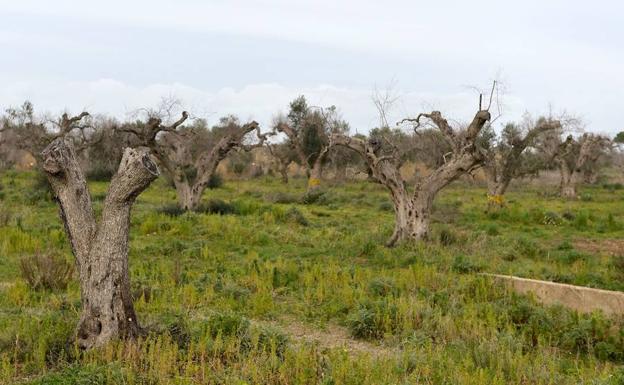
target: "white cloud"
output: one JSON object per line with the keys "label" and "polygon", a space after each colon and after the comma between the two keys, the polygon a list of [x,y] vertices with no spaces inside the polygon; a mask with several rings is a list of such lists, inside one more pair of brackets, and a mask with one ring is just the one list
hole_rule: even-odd
{"label": "white cloud", "polygon": [[619,19],[624,10],[624,3],[596,0],[591,7],[579,0],[503,2],[495,0],[464,1],[364,0],[209,0],[146,0],[93,2],[25,0],[0,0],[0,51],[7,54],[0,63],[0,107],[27,98],[40,99],[39,106],[51,110],[86,107],[119,114],[136,106],[153,105],[162,94],[177,93],[198,110],[251,116],[266,121],[274,111],[286,108],[287,102],[300,93],[307,94],[313,103],[339,105],[354,127],[370,127],[376,122],[369,96],[373,83],[394,75],[406,89],[397,115],[423,110],[423,101],[447,107],[463,119],[468,119],[474,107],[473,95],[460,88],[461,84],[481,83],[502,67],[513,90],[505,101],[511,106],[506,119],[515,119],[524,108],[537,115],[551,103],[586,116],[590,130],[614,132],[623,128],[619,111],[624,94],[624,77],[620,68],[624,58],[621,42],[624,26]]}

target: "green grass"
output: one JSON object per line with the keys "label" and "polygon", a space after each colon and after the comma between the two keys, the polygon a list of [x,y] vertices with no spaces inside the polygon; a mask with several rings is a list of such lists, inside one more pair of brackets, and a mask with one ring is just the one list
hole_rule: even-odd
{"label": "green grass", "polygon": [[[407,384],[576,384],[581,383],[616,384],[623,380],[624,342],[620,319],[609,319],[600,314],[582,315],[557,307],[543,307],[526,297],[511,294],[477,272],[503,273],[617,290],[624,289],[624,263],[619,255],[575,249],[579,241],[621,239],[624,234],[624,190],[599,187],[583,189],[586,199],[570,202],[529,190],[509,192],[505,209],[487,213],[485,190],[458,183],[443,192],[436,202],[431,242],[386,249],[382,244],[392,233],[393,215],[387,194],[380,186],[364,182],[335,186],[316,197],[304,196],[305,181],[295,179],[286,187],[277,180],[227,181],[222,188],[207,191],[202,213],[180,213],[172,208],[176,195],[161,178],[138,198],[132,215],[130,265],[137,314],[150,336],[134,342],[116,342],[98,350],[82,353],[70,341],[80,310],[79,288],[74,280],[65,291],[33,291],[20,276],[19,258],[41,251],[51,251],[72,259],[55,204],[36,185],[34,174],[7,172],[0,179],[0,383],[67,384]],[[397,353],[378,356],[348,352],[297,340],[272,324],[292,319],[323,331],[328,324],[348,328],[352,337]],[[90,183],[96,211],[100,211],[107,183]]]}

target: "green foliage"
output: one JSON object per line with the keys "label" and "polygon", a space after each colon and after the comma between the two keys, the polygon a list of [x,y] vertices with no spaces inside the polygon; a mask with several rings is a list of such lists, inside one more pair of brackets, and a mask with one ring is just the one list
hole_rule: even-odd
{"label": "green foliage", "polygon": [[300,199],[297,195],[285,192],[276,192],[274,193],[268,194],[266,198],[270,203],[287,204],[297,203],[301,200]]}
{"label": "green foliage", "polygon": [[219,199],[212,199],[205,203],[202,203],[195,208],[194,211],[200,213],[216,214],[220,215],[237,214],[238,212],[236,206],[223,200]]}
{"label": "green foliage", "polygon": [[399,325],[397,317],[397,307],[385,299],[376,301],[367,301],[360,304],[357,310],[351,315],[347,321],[349,329],[353,337],[363,339],[378,339],[383,337],[387,333],[397,332]]}
{"label": "green foliage", "polygon": [[327,191],[320,189],[312,189],[314,190],[309,190],[303,195],[301,199],[301,203],[307,205],[315,204],[320,205],[326,205],[330,203],[331,199],[330,195]]}
{"label": "green foliage", "polygon": [[452,266],[452,270],[458,273],[465,274],[474,272],[478,272],[482,270],[482,266],[478,265],[474,263],[464,255],[457,255],[454,260]]}
{"label": "green foliage", "polygon": [[216,189],[222,187],[224,182],[223,183],[223,178],[219,173],[215,172],[216,173],[211,174],[209,179],[208,182],[207,187],[210,189]]}
{"label": "green foliage", "polygon": [[387,201],[383,201],[385,202],[381,202],[378,207],[380,211],[391,212],[394,210],[394,207],[392,203]]}
{"label": "green foliage", "polygon": [[30,189],[26,193],[26,199],[29,203],[33,204],[37,204],[41,202],[48,201],[52,201],[52,195],[51,188],[48,181],[46,176],[41,172],[37,172],[34,179]]}
{"label": "green foliage", "polygon": [[445,246],[449,246],[457,242],[457,237],[454,232],[447,228],[443,228],[440,232],[439,239],[440,243]]}
{"label": "green foliage", "polygon": [[394,282],[386,278],[380,278],[376,278],[370,281],[367,288],[368,292],[375,296],[379,296],[384,297],[389,295],[399,293]]}
{"label": "green foliage", "polygon": [[182,215],[186,212],[179,204],[175,203],[171,203],[162,206],[156,209],[156,212],[167,215],[172,217],[176,217]]}
{"label": "green foliage", "polygon": [[116,170],[107,167],[99,166],[95,166],[88,169],[85,175],[88,181],[96,181],[105,182],[111,180],[116,171]]}
{"label": "green foliage", "polygon": [[310,224],[301,211],[295,207],[291,207],[285,212],[284,217],[285,217],[287,221],[298,224],[302,226],[309,226]]}

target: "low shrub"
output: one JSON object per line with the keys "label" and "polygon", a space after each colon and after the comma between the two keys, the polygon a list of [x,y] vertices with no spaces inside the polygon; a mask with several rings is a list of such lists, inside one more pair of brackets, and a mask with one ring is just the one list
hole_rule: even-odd
{"label": "low shrub", "polygon": [[397,293],[398,291],[394,282],[386,278],[379,277],[373,279],[368,283],[367,287],[367,291],[374,296],[378,296],[383,297]]}
{"label": "low shrub", "polygon": [[392,203],[387,201],[383,201],[385,202],[381,202],[378,207],[379,211],[388,212],[392,212],[394,209],[394,207]]}
{"label": "low shrub", "polygon": [[244,316],[231,312],[226,312],[224,313],[216,313],[210,316],[207,322],[207,326],[209,330],[210,334],[213,338],[220,334],[223,336],[236,336],[241,337],[249,335],[250,323]]}
{"label": "low shrub", "polygon": [[273,267],[272,272],[272,285],[274,289],[285,287],[292,287],[296,286],[299,281],[299,272],[298,267],[294,266],[291,268],[283,268]]}
{"label": "low shrub", "polygon": [[188,325],[183,316],[178,316],[172,322],[167,325],[167,334],[171,337],[172,341],[176,343],[179,347],[183,349],[187,348],[191,341],[191,334]]}
{"label": "low shrub", "polygon": [[176,204],[167,204],[158,208],[157,208],[156,212],[167,215],[173,217],[177,217],[183,215],[186,211],[180,205]]}
{"label": "low shrub", "polygon": [[351,334],[354,338],[367,339],[380,339],[387,333],[398,332],[397,310],[396,306],[390,303],[386,300],[380,300],[378,301],[370,301],[361,303],[356,311],[347,319],[347,325]]}
{"label": "low shrub", "polygon": [[269,194],[266,196],[266,200],[272,203],[283,204],[290,204],[297,203],[299,202],[299,198],[294,194],[287,193],[283,192],[276,192]]}
{"label": "low shrub", "polygon": [[556,212],[549,211],[544,213],[542,221],[542,224],[556,226],[561,225],[562,221],[560,217]]}
{"label": "low shrub", "polygon": [[439,235],[439,243],[445,246],[449,246],[457,242],[457,237],[453,231],[447,228],[442,228]]}
{"label": "low shrub", "polygon": [[457,255],[454,259],[452,266],[452,270],[458,273],[465,274],[474,272],[478,272],[482,270],[482,266],[476,264],[469,260],[466,256],[462,255]]}
{"label": "low shrub", "polygon": [[295,207],[290,207],[284,214],[285,219],[290,222],[298,224],[302,226],[309,226],[309,222],[305,217],[301,211]]}
{"label": "low shrub", "polygon": [[65,290],[73,274],[73,265],[69,263],[63,258],[49,254],[38,253],[31,256],[20,259],[20,268],[21,274],[24,279],[33,290]]}
{"label": "low shrub", "polygon": [[580,200],[584,202],[594,201],[593,200],[593,195],[589,193],[584,193],[580,195]]}
{"label": "low shrub", "polygon": [[32,204],[38,203],[42,201],[52,201],[52,191],[46,176],[41,172],[36,172],[33,183],[30,189],[26,192],[25,197],[28,202]]}
{"label": "low shrub", "polygon": [[624,187],[624,185],[621,183],[616,183],[608,184],[610,183],[605,183],[601,186],[605,189],[611,191],[618,190],[622,190]]}
{"label": "low shrub", "polygon": [[490,236],[496,236],[501,234],[497,225],[493,223],[486,225],[485,229],[485,233]]}
{"label": "low shrub", "polygon": [[223,215],[232,214],[236,214],[239,212],[234,205],[230,203],[224,201],[220,199],[210,199],[207,203],[203,203],[199,205],[194,211],[200,213],[205,213]]}
{"label": "low shrub", "polygon": [[305,193],[301,199],[301,203],[306,205],[311,204],[325,205],[330,203],[331,200],[329,195],[326,191],[320,190],[310,190]]}
{"label": "low shrub", "polygon": [[278,329],[274,327],[263,325],[257,325],[251,329],[249,335],[243,337],[241,347],[244,350],[252,350],[268,353],[273,353],[278,357],[283,358],[286,349],[289,341],[288,337]]}
{"label": "low shrub", "polygon": [[207,186],[210,189],[216,189],[222,187],[224,183],[222,176],[218,173],[215,173],[210,176]]}
{"label": "low shrub", "polygon": [[513,246],[515,250],[521,254],[521,255],[533,258],[539,256],[542,252],[542,250],[534,240],[525,236],[521,236],[516,238],[513,242]]}

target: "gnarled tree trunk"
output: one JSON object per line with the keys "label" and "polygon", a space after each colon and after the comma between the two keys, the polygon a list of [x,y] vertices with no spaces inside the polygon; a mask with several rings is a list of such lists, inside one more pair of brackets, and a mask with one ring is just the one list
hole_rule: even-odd
{"label": "gnarled tree trunk", "polygon": [[486,172],[487,183],[488,205],[490,207],[500,207],[504,205],[504,196],[509,185],[511,181],[511,178],[505,178],[497,177]]}
{"label": "gnarled tree trunk", "polygon": [[280,179],[283,184],[288,184],[289,180],[288,171],[288,165],[280,164],[278,167],[278,171],[280,175]]}
{"label": "gnarled tree trunk", "polygon": [[486,122],[490,120],[490,113],[485,110],[480,110],[475,116],[472,122],[465,131],[458,133],[454,132],[439,112],[435,111],[430,114],[420,114],[416,121],[422,116],[426,117],[432,120],[453,145],[452,157],[446,162],[427,176],[421,179],[414,187],[414,193],[410,196],[405,186],[406,182],[402,177],[399,169],[400,165],[397,154],[384,155],[382,144],[377,138],[372,138],[367,141],[358,138],[335,134],[330,137],[331,146],[337,145],[347,147],[359,153],[365,161],[370,176],[389,190],[394,207],[395,215],[395,225],[393,234],[386,244],[389,248],[402,241],[415,241],[428,239],[429,234],[430,220],[434,200],[438,192],[450,183],[466,173],[470,172],[483,163],[483,157],[475,144],[476,137]]}
{"label": "gnarled tree trunk", "polygon": [[564,158],[560,159],[559,158],[560,182],[560,196],[567,199],[576,199],[577,197],[576,186],[578,177],[576,179],[575,173],[569,166]]}
{"label": "gnarled tree trunk", "polygon": [[95,219],[90,196],[85,178],[78,164],[72,144],[60,137],[42,151],[43,166],[60,207],[60,215],[63,222],[75,256],[79,274],[82,302],[82,312],[77,329],[78,345],[86,349],[102,345],[114,338],[131,338],[139,335],[140,329],[132,303],[128,270],[128,241],[131,207],[137,196],[160,174],[147,149],[126,149],[116,175],[112,178],[104,204],[101,220],[98,227]]}
{"label": "gnarled tree trunk", "polygon": [[397,193],[391,192],[395,213],[395,226],[391,238],[387,241],[386,245],[391,247],[398,243],[405,241],[410,241],[425,240],[429,238],[430,217],[432,208],[433,197],[427,191],[422,191],[411,197],[405,193]]}
{"label": "gnarled tree trunk", "polygon": [[317,190],[321,188],[321,183],[323,174],[323,170],[325,159],[329,151],[329,146],[323,148],[311,168],[309,168],[308,177],[308,191],[312,191]]}
{"label": "gnarled tree trunk", "polygon": [[565,171],[562,168],[560,171],[561,175],[560,186],[560,193],[561,197],[568,199],[577,199],[576,182],[576,178],[574,177],[574,173]]}

